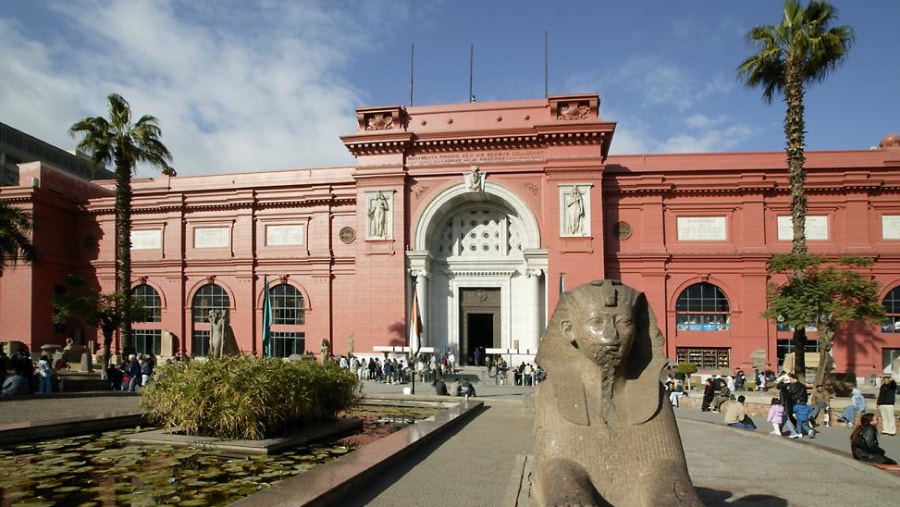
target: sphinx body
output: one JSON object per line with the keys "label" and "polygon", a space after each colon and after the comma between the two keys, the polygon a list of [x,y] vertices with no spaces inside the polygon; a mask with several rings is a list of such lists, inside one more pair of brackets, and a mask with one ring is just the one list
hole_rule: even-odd
{"label": "sphinx body", "polygon": [[536,499],[541,505],[702,506],[691,483],[676,422],[670,405],[664,402],[664,391],[658,376],[665,362],[662,351],[663,338],[643,293],[615,281],[606,280],[592,282],[563,294],[540,344],[536,362],[548,371],[550,377],[536,389],[535,460],[532,482]]}

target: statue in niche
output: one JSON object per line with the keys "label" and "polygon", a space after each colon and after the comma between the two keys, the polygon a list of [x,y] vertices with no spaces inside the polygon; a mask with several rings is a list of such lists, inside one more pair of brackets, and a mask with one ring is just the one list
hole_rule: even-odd
{"label": "statue in niche", "polygon": [[583,197],[577,186],[573,186],[570,191],[565,197],[566,212],[565,217],[566,233],[569,235],[584,235],[584,224],[585,210]]}
{"label": "statue in niche", "polygon": [[467,173],[464,173],[464,177],[466,188],[470,191],[484,191],[484,181],[485,175],[480,170],[478,166],[472,166],[471,170]]}
{"label": "statue in niche", "polygon": [[213,358],[220,358],[224,355],[225,332],[225,318],[226,314],[225,310],[214,310],[209,310],[208,318],[210,325],[210,337],[208,357]]}
{"label": "statue in niche", "polygon": [[387,237],[387,221],[389,208],[389,204],[382,191],[379,191],[376,197],[370,202],[370,206],[368,210],[370,235],[372,237],[378,237],[382,238]]}
{"label": "statue in niche", "polygon": [[535,462],[531,482],[539,505],[701,506],[688,473],[683,449],[671,405],[665,401],[659,374],[666,361],[662,351],[663,337],[644,294],[617,281],[603,280],[583,285],[562,295],[541,341],[535,362],[553,374],[535,390]]}

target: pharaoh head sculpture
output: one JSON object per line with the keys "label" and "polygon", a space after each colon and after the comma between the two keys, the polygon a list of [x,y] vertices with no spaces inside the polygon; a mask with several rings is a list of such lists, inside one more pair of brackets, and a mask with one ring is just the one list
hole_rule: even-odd
{"label": "pharaoh head sculpture", "polygon": [[[655,414],[660,404],[656,395],[635,395],[632,400],[628,393],[635,390],[656,390],[659,383],[659,374],[665,362],[662,350],[663,338],[656,321],[643,293],[613,280],[602,280],[583,285],[562,295],[541,342],[536,362],[549,371],[557,383],[581,385],[582,373],[586,371],[595,377],[600,386],[603,404],[622,403],[624,397],[630,397],[617,412],[628,414],[628,420],[635,424],[645,421]],[[566,418],[588,424],[588,416],[585,404],[569,399],[565,392],[556,394],[560,397],[560,408]]]}

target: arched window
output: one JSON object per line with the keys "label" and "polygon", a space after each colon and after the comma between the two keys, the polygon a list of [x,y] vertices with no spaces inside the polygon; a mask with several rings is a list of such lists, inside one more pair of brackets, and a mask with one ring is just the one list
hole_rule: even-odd
{"label": "arched window", "polygon": [[200,288],[193,297],[192,306],[193,333],[192,338],[192,355],[197,356],[204,356],[208,355],[210,332],[208,317],[210,310],[230,310],[230,297],[223,288],[214,284],[209,284]]}
{"label": "arched window", "polygon": [[270,331],[272,342],[272,354],[276,357],[287,357],[293,354],[302,354],[305,350],[305,308],[304,299],[300,291],[294,286],[287,284],[280,284],[270,288],[270,302],[272,310],[272,327]]}
{"label": "arched window", "polygon": [[134,342],[136,351],[141,354],[160,354],[161,348],[161,328],[155,324],[161,322],[161,298],[158,292],[152,286],[145,284],[135,286],[132,290],[132,296],[134,301],[142,306],[144,314],[142,320],[134,323],[133,331]]}
{"label": "arched window", "polygon": [[882,332],[887,333],[900,333],[900,286],[890,291],[883,300],[883,305],[887,314],[886,319],[882,325]]}
{"label": "arched window", "polygon": [[730,326],[730,309],[728,301],[724,293],[715,285],[705,282],[701,282],[687,287],[679,296],[676,303],[676,325],[678,330],[701,331],[715,331],[728,330]]}
{"label": "arched window", "polygon": [[132,292],[132,296],[135,302],[139,302],[142,306],[144,311],[144,319],[140,322],[161,322],[161,299],[159,294],[152,286],[145,284],[135,286]]}

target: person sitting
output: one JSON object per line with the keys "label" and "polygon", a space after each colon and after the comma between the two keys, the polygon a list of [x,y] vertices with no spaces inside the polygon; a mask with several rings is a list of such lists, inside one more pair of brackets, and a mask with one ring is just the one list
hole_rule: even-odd
{"label": "person sitting", "polygon": [[838,420],[838,421],[847,423],[848,427],[853,427],[857,416],[859,414],[865,413],[866,409],[866,402],[864,397],[863,397],[859,388],[853,388],[851,396],[851,404],[846,407],[842,412]]}
{"label": "person sitting", "polygon": [[710,405],[713,411],[717,412],[720,411],[721,405],[726,401],[731,400],[731,390],[726,386],[722,386],[719,390],[715,391],[715,393]]}
{"label": "person sitting", "polygon": [[672,406],[677,408],[679,405],[680,398],[687,395],[681,382],[676,380],[672,389],[669,393],[669,400]]}
{"label": "person sitting", "polygon": [[896,461],[885,456],[885,451],[878,445],[878,433],[877,426],[879,422],[879,418],[871,413],[864,413],[861,417],[859,425],[853,431],[850,436],[851,450],[854,459],[877,464],[882,464],[897,465]]}
{"label": "person sitting", "polygon": [[464,397],[467,399],[470,397],[475,397],[476,395],[474,386],[470,382],[466,377],[460,378],[458,390],[459,395]]}
{"label": "person sitting", "polygon": [[10,376],[4,381],[0,395],[4,397],[24,395],[30,394],[30,380],[17,371],[14,375]]}
{"label": "person sitting", "polygon": [[744,403],[746,399],[744,395],[739,395],[735,403],[730,403],[727,408],[724,421],[727,426],[753,431],[757,428],[752,420],[745,412]]}
{"label": "person sitting", "polygon": [[449,392],[446,385],[445,380],[438,378],[435,383],[435,390],[437,395],[444,396],[449,396]]}

